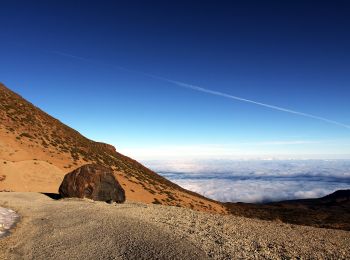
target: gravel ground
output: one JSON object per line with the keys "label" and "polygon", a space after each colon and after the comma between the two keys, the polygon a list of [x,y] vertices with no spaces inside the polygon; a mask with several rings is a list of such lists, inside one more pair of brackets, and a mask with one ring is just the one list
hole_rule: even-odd
{"label": "gravel ground", "polygon": [[0,259],[263,259],[288,259],[292,258],[315,259],[350,259],[350,232],[338,230],[324,229],[251,219],[234,216],[226,216],[203,213],[181,208],[128,202],[123,204],[114,204],[110,205],[105,203],[73,199],[57,201],[52,200],[44,195],[36,193],[0,193],[0,205],[18,211],[21,216],[21,220],[10,236],[0,239]]}

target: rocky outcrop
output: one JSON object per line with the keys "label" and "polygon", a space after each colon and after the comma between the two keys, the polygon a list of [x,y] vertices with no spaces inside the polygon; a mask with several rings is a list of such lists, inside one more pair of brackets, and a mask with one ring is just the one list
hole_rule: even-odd
{"label": "rocky outcrop", "polygon": [[59,188],[59,192],[62,197],[70,197],[87,198],[98,201],[115,202],[121,203],[125,201],[125,191],[118,182],[115,177],[112,170],[103,166],[95,164],[88,164],[76,169],[70,173],[66,174]]}
{"label": "rocky outcrop", "polygon": [[99,142],[95,142],[95,144],[109,151],[113,154],[115,154],[117,152],[115,147],[112,145],[105,143]]}

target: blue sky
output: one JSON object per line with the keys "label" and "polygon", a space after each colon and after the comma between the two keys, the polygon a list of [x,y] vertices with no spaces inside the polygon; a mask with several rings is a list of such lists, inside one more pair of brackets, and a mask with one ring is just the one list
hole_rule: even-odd
{"label": "blue sky", "polygon": [[1,1],[0,34],[0,81],[44,110],[92,139],[112,143],[120,151],[139,159],[172,158],[176,157],[197,158],[287,157],[310,158],[350,158],[350,129],[322,121],[205,93],[182,87],[147,75],[153,75],[252,100],[325,118],[350,125],[350,4],[346,1],[231,1],[114,1],[16,1]]}

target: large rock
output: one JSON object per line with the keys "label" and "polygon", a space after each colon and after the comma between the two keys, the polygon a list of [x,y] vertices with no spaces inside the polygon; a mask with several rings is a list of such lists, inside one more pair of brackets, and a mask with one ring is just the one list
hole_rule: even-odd
{"label": "large rock", "polygon": [[118,182],[115,177],[112,170],[103,166],[95,164],[88,164],[76,169],[70,173],[66,174],[59,188],[59,192],[62,197],[69,197],[88,198],[93,200],[111,202],[115,201],[116,202],[121,203],[125,201],[125,191]]}

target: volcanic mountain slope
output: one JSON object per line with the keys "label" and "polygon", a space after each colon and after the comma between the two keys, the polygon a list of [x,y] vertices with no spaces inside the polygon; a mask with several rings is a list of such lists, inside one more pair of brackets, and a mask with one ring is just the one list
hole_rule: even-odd
{"label": "volcanic mountain slope", "polygon": [[219,203],[184,189],[153,172],[136,161],[117,152],[115,148],[111,145],[90,140],[75,130],[57,120],[33,105],[0,83],[0,191],[25,191],[48,192],[56,193],[65,173],[87,163],[97,163],[112,168],[118,180],[124,187],[127,199],[137,201],[192,208],[197,210],[222,213],[226,212],[225,207]]}
{"label": "volcanic mountain slope", "polygon": [[305,199],[284,201],[262,204],[238,203],[226,203],[232,214],[246,217],[263,219],[266,220],[279,220],[283,222],[295,224],[337,229],[341,229],[350,231],[350,190],[339,190],[331,194],[321,198],[311,199]]}

